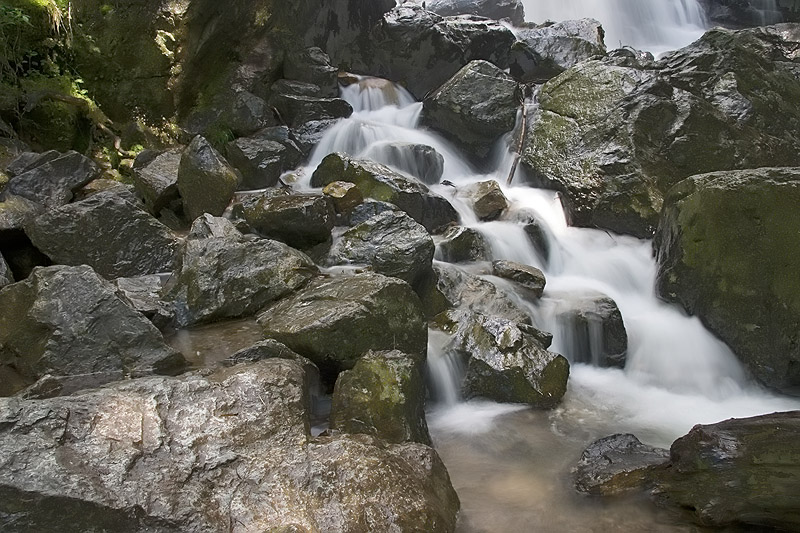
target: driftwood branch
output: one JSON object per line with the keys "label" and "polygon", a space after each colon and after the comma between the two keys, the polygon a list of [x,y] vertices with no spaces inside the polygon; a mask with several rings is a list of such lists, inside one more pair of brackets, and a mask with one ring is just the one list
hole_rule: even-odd
{"label": "driftwood branch", "polygon": [[521,157],[524,140],[526,135],[527,121],[527,106],[523,97],[521,104],[521,120],[520,131],[518,141],[514,155],[514,159],[506,182],[509,187],[512,182]]}

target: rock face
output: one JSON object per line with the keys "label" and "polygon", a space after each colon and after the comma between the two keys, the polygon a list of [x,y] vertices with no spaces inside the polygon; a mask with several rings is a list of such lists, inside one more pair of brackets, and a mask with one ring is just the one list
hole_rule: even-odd
{"label": "rock face", "polygon": [[0,395],[12,394],[46,374],[52,374],[65,394],[83,388],[95,386],[112,381],[153,372],[162,373],[180,370],[185,364],[183,358],[166,345],[159,331],[143,316],[127,305],[115,295],[113,287],[87,266],[54,266],[35,269],[28,279],[5,287],[0,293],[0,379]]}
{"label": "rock face", "polygon": [[743,419],[731,419],[717,424],[696,426],[685,436],[675,441],[670,450],[670,461],[666,468],[657,473],[656,492],[665,501],[693,511],[696,521],[707,526],[741,525],[766,527],[789,531],[800,528],[800,517],[796,495],[800,487],[800,412],[794,411]]}
{"label": "rock face", "polygon": [[426,390],[419,365],[419,359],[398,351],[376,352],[370,351],[357,361],[353,369],[341,373],[338,377],[332,399],[331,428],[347,433],[361,433],[373,435],[391,443],[416,442],[431,445],[424,413]]}
{"label": "rock face", "polygon": [[[414,443],[388,445],[366,435],[310,438],[304,371],[296,362],[271,359],[250,365],[238,365],[207,376],[192,374],[179,378],[142,378],[70,397],[33,401],[12,398],[0,400],[0,483],[9,496],[0,503],[4,518],[10,514],[36,531],[56,531],[46,520],[58,508],[58,517],[96,528],[97,523],[114,523],[114,531],[200,532],[229,530],[232,524],[247,531],[453,531],[459,504],[444,466],[433,448]],[[11,505],[21,497],[35,501],[38,513]]]}
{"label": "rock face", "polygon": [[497,317],[488,316],[468,311],[449,311],[443,316],[437,317],[437,322],[447,332],[453,334],[453,339],[447,349],[457,351],[466,361],[466,374],[462,387],[465,397],[479,396],[502,402],[526,403],[539,408],[551,408],[557,405],[565,393],[569,372],[569,362],[562,356],[545,350],[532,332],[534,328]]}
{"label": "rock face", "polygon": [[800,97],[794,50],[800,40],[800,32],[797,25],[782,25],[736,32],[714,28],[690,46],[667,55],[656,63],[641,63],[634,57],[618,51],[602,60],[586,60],[546,83],[540,91],[540,107],[531,118],[522,158],[534,183],[563,191],[572,225],[601,227],[638,236],[650,236],[656,226],[664,195],[673,184],[689,176],[712,171],[774,166],[797,166],[800,162],[798,141],[794,133],[800,125],[800,109],[783,104]]}
{"label": "rock face", "polygon": [[366,273],[357,276],[314,280],[303,291],[283,299],[265,310],[257,319],[266,337],[275,339],[317,364],[324,376],[335,376],[339,371],[352,368],[361,356],[369,350],[399,350],[421,360],[425,356],[427,344],[427,328],[419,299],[405,282],[378,274]]}
{"label": "rock face", "polygon": [[69,204],[44,212],[27,225],[26,232],[35,246],[56,263],[72,265],[87,264],[105,278],[131,277],[168,271],[172,269],[179,241],[169,229],[129,200],[112,190],[107,190],[93,195],[81,201]]}
{"label": "rock face", "polygon": [[494,142],[501,135],[514,127],[517,110],[520,104],[520,94],[516,81],[496,66],[486,61],[473,61],[465,66],[424,101],[423,116],[424,124],[442,133],[457,144],[468,154],[482,158],[487,156]]}
{"label": "rock face", "polygon": [[178,176],[178,188],[183,201],[185,213],[190,220],[194,220],[205,212],[215,216],[221,215],[229,203],[239,185],[240,180],[238,174],[204,138],[196,136],[182,154]]}
{"label": "rock face", "polygon": [[605,55],[604,31],[599,22],[593,19],[581,19],[561,22],[536,28],[517,30],[519,40],[513,45],[510,56],[510,73],[517,79],[524,82],[542,82],[554,77],[565,70],[593,57]]}
{"label": "rock face", "polygon": [[488,260],[491,256],[490,246],[486,242],[482,234],[474,229],[461,226],[453,226],[444,233],[441,240],[437,243],[437,259],[451,263],[456,263]]}
{"label": "rock face", "polygon": [[253,230],[268,238],[279,240],[293,247],[303,249],[330,240],[335,217],[333,202],[322,194],[292,194],[282,190],[269,190],[259,195],[246,198],[233,207],[234,214],[242,217]]}
{"label": "rock face", "polygon": [[597,440],[584,450],[576,467],[573,471],[575,478],[575,486],[578,491],[595,495],[614,496],[637,490],[650,483],[653,470],[667,462],[669,458],[669,451],[642,444],[633,434],[617,434]]}
{"label": "rock face", "polygon": [[343,181],[355,183],[365,197],[394,204],[423,226],[430,232],[434,232],[452,222],[458,222],[458,214],[449,202],[443,197],[430,191],[425,185],[377,163],[367,160],[351,158],[343,154],[334,153],[325,157],[313,174],[311,180],[312,187],[322,187],[334,181]]}
{"label": "rock face", "polygon": [[520,0],[430,0],[427,4],[426,9],[443,16],[464,15],[474,15],[497,20],[505,19],[515,25],[521,25],[525,22],[524,7]]}
{"label": "rock face", "polygon": [[765,168],[756,170],[714,173],[692,177],[675,186],[668,195],[655,241],[659,265],[657,288],[663,298],[681,303],[689,313],[698,315],[705,324],[725,342],[762,382],[772,387],[787,390],[800,386],[800,293],[795,274],[800,266],[800,252],[796,236],[800,226],[794,207],[800,196],[800,168]]}
{"label": "rock face", "polygon": [[435,249],[432,238],[424,228],[403,212],[390,212],[381,213],[347,230],[334,244],[328,256],[328,262],[335,265],[344,263],[363,264],[371,266],[374,271],[387,276],[397,277],[416,287],[423,279],[431,274],[431,265]]}
{"label": "rock face", "polygon": [[546,282],[544,274],[538,268],[511,261],[500,260],[492,262],[492,273],[496,276],[513,281],[524,288],[532,292],[536,298],[541,298]]}
{"label": "rock face", "polygon": [[158,216],[164,208],[173,208],[179,201],[179,195],[177,183],[179,166],[181,159],[181,152],[178,148],[159,153],[147,150],[143,151],[136,157],[133,167],[133,179],[136,192],[143,200],[146,207],[151,214]]}
{"label": "rock face", "polygon": [[25,154],[20,155],[21,161],[12,162],[9,166],[13,173],[3,192],[5,199],[10,195],[20,196],[47,207],[55,207],[68,203],[76,191],[97,177],[99,169],[91,160],[76,152],[69,152],[62,154],[51,151],[40,156]]}
{"label": "rock face", "polygon": [[310,259],[302,253],[276,241],[241,235],[227,220],[206,215],[196,221],[180,253],[179,266],[173,279],[165,288],[165,299],[174,302],[178,326],[185,326],[229,318],[253,315],[268,304],[305,285],[318,271]]}

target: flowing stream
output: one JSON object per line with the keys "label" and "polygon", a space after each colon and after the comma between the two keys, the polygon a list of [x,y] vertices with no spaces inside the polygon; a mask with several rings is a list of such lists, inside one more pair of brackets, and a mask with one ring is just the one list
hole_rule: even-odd
{"label": "flowing stream", "polygon": [[[405,142],[431,145],[445,158],[444,178],[457,186],[488,179],[499,181],[512,205],[503,221],[480,223],[449,187],[438,185],[431,188],[450,198],[462,217],[462,224],[479,230],[492,245],[493,258],[517,261],[543,269],[548,281],[543,298],[535,305],[516,299],[527,308],[537,326],[554,334],[552,349],[574,360],[578,357],[574,333],[564,322],[563,311],[590,295],[602,294],[612,298],[621,310],[629,338],[625,369],[611,369],[573,363],[567,393],[560,408],[547,412],[483,401],[462,402],[458,395],[459,365],[443,351],[447,336],[431,331],[428,359],[439,402],[429,408],[428,420],[435,443],[447,466],[463,504],[459,531],[577,531],[626,530],[677,531],[685,528],[642,502],[597,502],[578,496],[571,487],[569,471],[584,447],[598,437],[629,431],[648,444],[666,447],[696,424],[800,408],[800,401],[772,395],[752,382],[727,346],[711,335],[696,318],[687,316],[678,308],[659,301],[654,292],[656,269],[650,241],[568,226],[556,192],[504,184],[512,162],[505,139],[496,146],[496,171],[479,175],[448,141],[418,125],[422,105],[402,88],[367,78],[342,90],[342,96],[354,106],[355,114],[326,131],[298,185],[308,187],[309,175],[326,154],[335,151],[366,157],[407,171],[413,162],[397,160],[397,151],[389,149],[390,143]],[[526,238],[517,214],[533,215],[548,236],[549,254],[544,258]],[[488,274],[486,278],[514,297],[512,286]],[[484,265],[464,266],[478,273]]]}

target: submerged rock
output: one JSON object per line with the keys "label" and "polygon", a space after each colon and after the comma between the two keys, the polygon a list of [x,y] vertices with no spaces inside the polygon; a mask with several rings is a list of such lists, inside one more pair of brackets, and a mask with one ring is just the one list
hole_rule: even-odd
{"label": "submerged rock", "polygon": [[381,161],[388,165],[417,178],[425,184],[434,185],[440,182],[444,169],[444,158],[433,148],[427,145],[402,142],[390,142],[371,147],[368,153],[369,156]]}
{"label": "submerged rock", "polygon": [[27,224],[26,232],[34,245],[56,263],[72,265],[87,264],[105,278],[131,277],[168,271],[172,270],[179,241],[169,229],[131,201],[137,201],[131,197],[127,199],[112,189],[94,194],[83,200],[46,211]]}
{"label": "submerged rock", "polygon": [[361,356],[369,350],[399,350],[420,360],[424,359],[427,346],[427,328],[419,299],[406,282],[378,274],[366,273],[348,277],[315,279],[302,291],[283,299],[265,310],[258,318],[265,336],[279,341],[298,353],[307,357],[319,366],[324,377],[336,376],[338,372],[352,368]]}
{"label": "submerged rock", "polygon": [[182,154],[177,183],[183,202],[185,212],[189,220],[193,220],[205,213],[215,216],[221,215],[228,205],[240,183],[240,177],[221,155],[201,136],[196,136]]}
{"label": "submerged rock", "polygon": [[125,303],[115,294],[113,286],[101,278],[88,266],[54,266],[35,269],[28,279],[5,287],[0,294],[0,395],[11,395],[46,374],[52,374],[59,383],[64,394],[128,377],[152,373],[167,373],[182,369],[185,360],[165,344],[160,332],[143,316]]}
{"label": "submerged rock", "polygon": [[56,207],[68,203],[73,197],[76,191],[94,179],[99,175],[99,169],[91,160],[76,152],[61,153],[50,151],[40,155],[23,154],[9,164],[11,178],[3,191],[4,199],[12,195],[20,196],[47,207]]}
{"label": "submerged rock", "polygon": [[721,172],[691,177],[674,187],[667,197],[655,242],[659,266],[656,290],[662,298],[682,304],[687,311],[698,316],[708,328],[726,342],[758,379],[769,386],[788,391],[796,390],[800,385],[800,290],[795,275],[800,267],[800,221],[795,207],[800,199],[800,168],[764,168],[753,170]]}
{"label": "submerged rock", "polygon": [[[110,522],[126,531],[193,532],[230,530],[231,524],[248,531],[381,531],[453,532],[459,503],[444,466],[433,448],[414,443],[391,445],[364,435],[310,438],[304,371],[296,362],[275,359],[248,365],[239,365],[208,375],[192,374],[179,378],[142,378],[70,397],[42,400],[0,399],[0,482],[7,497],[0,502],[0,514],[17,513],[37,531],[56,531],[48,521],[57,507],[59,516],[91,527]],[[14,505],[20,497],[35,501],[36,515]],[[91,521],[82,515],[91,508]]]}
{"label": "submerged rock", "polygon": [[176,321],[180,327],[229,318],[253,315],[270,303],[293,292],[306,284],[317,272],[317,268],[309,258],[302,253],[279,242],[242,235],[227,220],[204,215],[193,224],[191,232],[180,252],[178,268],[174,277],[164,290],[164,297],[175,304]]}
{"label": "submerged rock", "polygon": [[573,470],[576,490],[593,495],[614,496],[642,490],[650,484],[654,469],[666,463],[669,458],[668,450],[651,447],[640,442],[633,434],[616,434],[595,441],[584,450],[577,465]]}
{"label": "submerged rock", "polygon": [[385,166],[368,160],[351,158],[343,154],[334,153],[325,157],[312,175],[311,186],[322,187],[334,181],[345,181],[355,183],[365,197],[394,204],[431,232],[435,232],[450,223],[458,221],[458,214],[452,206],[444,197],[432,192],[424,185]]}
{"label": "submerged rock", "polygon": [[607,296],[600,294],[590,295],[576,297],[570,296],[556,305],[562,308],[558,313],[557,319],[561,325],[566,342],[565,353],[575,363],[586,363],[601,367],[615,367],[624,368],[627,355],[627,333],[621,313],[615,301]]}
{"label": "submerged rock", "polygon": [[398,443],[407,442],[418,442],[430,445],[431,441],[425,418],[425,404],[426,390],[419,364],[419,359],[396,351],[376,352],[370,351],[357,361],[353,369],[342,372],[338,377],[332,399],[331,418],[331,428],[347,433],[363,433],[376,436],[388,442]]}

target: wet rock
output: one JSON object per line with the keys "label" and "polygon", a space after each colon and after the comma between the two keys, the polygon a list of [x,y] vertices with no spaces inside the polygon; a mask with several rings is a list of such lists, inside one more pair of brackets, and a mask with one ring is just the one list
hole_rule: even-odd
{"label": "wet rock", "polygon": [[337,214],[350,215],[357,206],[361,204],[364,200],[363,196],[357,186],[353,183],[336,181],[328,184],[323,189],[323,193],[326,197],[330,198]]}
{"label": "wet rock", "polygon": [[183,202],[185,212],[189,219],[194,220],[205,212],[215,216],[221,215],[228,205],[240,183],[240,177],[230,164],[201,136],[196,136],[182,154],[180,163],[177,183]]}
{"label": "wet rock", "polygon": [[[249,365],[238,365],[207,376],[192,374],[179,378],[142,378],[78,395],[47,400],[29,401],[13,398],[0,400],[0,482],[7,496],[0,505],[4,515],[21,496],[34,501],[41,514],[26,516],[36,531],[51,531],[54,507],[61,518],[76,516],[79,525],[115,524],[115,530],[174,532],[224,531],[234,524],[248,531],[278,531],[290,525],[300,531],[453,531],[459,503],[443,464],[433,449],[416,443],[389,445],[365,435],[310,439],[304,371],[296,362],[273,359]],[[91,509],[92,521],[85,520],[86,509]]]}
{"label": "wet rock", "polygon": [[517,110],[520,105],[520,94],[517,82],[498,67],[487,61],[472,61],[461,69],[451,78],[424,100],[423,117],[424,124],[442,133],[461,147],[468,155],[483,158],[487,156],[494,142],[504,133],[509,131],[514,127]]}
{"label": "wet rock", "polygon": [[1,253],[0,256],[0,288],[14,282],[14,276]]}
{"label": "wet rock", "polygon": [[334,181],[344,181],[355,183],[365,197],[394,204],[432,233],[452,222],[458,222],[458,214],[449,202],[443,197],[430,191],[425,185],[394,171],[383,165],[367,160],[351,158],[343,154],[334,153],[325,157],[313,174],[311,180],[311,186],[322,187]]}
{"label": "wet rock", "polygon": [[426,4],[426,9],[443,16],[464,15],[474,15],[499,20],[505,19],[517,26],[521,25],[525,22],[524,7],[520,0],[431,0]]}
{"label": "wet rock", "polygon": [[314,280],[302,291],[283,299],[265,310],[257,319],[266,337],[275,339],[298,353],[307,357],[319,366],[324,377],[328,378],[353,367],[360,357],[369,350],[399,350],[421,360],[425,357],[427,342],[427,328],[419,299],[408,284],[400,280],[373,273],[363,273],[355,276]]}
{"label": "wet rock", "polygon": [[784,22],[799,22],[800,18],[796,5],[791,2],[771,2],[760,0],[698,0],[708,18],[715,26],[721,26],[734,29],[774,24]]}
{"label": "wet rock", "polygon": [[[403,212],[398,207],[391,203],[368,199],[362,203],[355,207],[350,214],[348,222],[350,226],[356,226],[377,215],[386,212]],[[340,183],[347,183],[345,182],[337,182]]]}
{"label": "wet rock", "polygon": [[14,169],[10,172],[11,178],[3,193],[5,200],[11,195],[20,196],[47,207],[55,207],[69,203],[76,191],[94,179],[99,175],[99,169],[91,160],[76,152],[69,152],[61,154],[47,151],[46,154],[36,157],[23,154],[19,157],[24,159],[18,162],[12,162],[8,167]]}
{"label": "wet rock", "polygon": [[392,443],[415,442],[432,445],[425,418],[425,407],[426,387],[420,371],[418,359],[395,350],[380,352],[369,351],[359,360],[352,369],[342,372],[338,377],[332,399],[331,428],[346,433],[362,433],[372,435]]}
{"label": "wet rock", "polygon": [[538,268],[511,261],[500,260],[492,262],[492,273],[496,276],[513,281],[524,288],[532,292],[537,299],[542,296],[546,282],[544,274]]}
{"label": "wet rock", "polygon": [[47,211],[38,216],[27,225],[26,232],[34,245],[56,263],[72,265],[87,264],[105,278],[130,277],[167,271],[172,269],[179,240],[169,229],[129,200],[119,195],[113,189],[92,195],[86,199]]}
{"label": "wet rock", "polygon": [[0,375],[0,395],[9,395],[32,383],[45,374],[52,374],[61,384],[65,393],[137,375],[173,372],[185,366],[184,359],[165,344],[162,335],[148,320],[117,297],[112,286],[87,266],[54,266],[35,269],[28,279],[5,287],[0,293]]}
{"label": "wet rock", "polygon": [[508,206],[508,201],[497,182],[493,180],[489,180],[468,185],[459,189],[458,192],[459,197],[463,198],[472,208],[478,218],[485,221],[495,220],[501,216]]}
{"label": "wet rock", "polygon": [[159,152],[155,152],[148,150],[141,152],[134,161],[133,170],[133,179],[136,192],[143,200],[148,211],[155,216],[159,215],[164,208],[176,210],[180,200],[177,182],[182,150],[178,148]]}
{"label": "wet rock", "polygon": [[327,98],[321,97],[322,92],[318,86],[307,84],[286,82],[273,84],[269,104],[278,111],[284,123],[290,127],[297,127],[311,120],[329,120],[349,117],[353,111],[352,107],[345,100],[338,98]]}
{"label": "wet rock", "polygon": [[322,138],[325,132],[339,120],[337,119],[328,119],[324,120],[311,120],[299,126],[291,129],[293,136],[298,146],[306,156],[310,154]]}
{"label": "wet rock", "polygon": [[559,312],[558,320],[565,331],[566,342],[565,353],[572,362],[591,364],[595,366],[624,368],[627,355],[627,333],[621,313],[615,301],[601,294],[575,298],[571,296],[562,303],[563,310]]}
{"label": "wet rock", "polygon": [[373,158],[410,175],[429,185],[434,185],[440,182],[444,168],[444,158],[433,148],[427,145],[401,142],[393,142],[380,145],[371,149],[368,155]]}
{"label": "wet rock", "polygon": [[307,256],[279,242],[240,234],[227,220],[206,215],[196,221],[179,255],[179,266],[174,277],[164,290],[165,299],[174,302],[177,325],[185,326],[218,320],[253,315],[270,303],[293,292],[303,286],[316,274],[317,270],[313,263]]}
{"label": "wet rock", "polygon": [[669,458],[669,452],[663,449],[651,447],[640,442],[633,434],[615,434],[598,440],[588,446],[583,452],[577,465],[573,470],[576,489],[581,492],[597,495],[614,496],[644,489],[649,484],[653,469],[666,463]]}
{"label": "wet rock", "polygon": [[226,152],[228,160],[242,175],[242,189],[259,189],[276,186],[280,176],[283,172],[294,168],[302,161],[303,155],[299,148],[289,138],[288,134],[289,130],[284,126],[265,129],[250,137],[242,137],[230,142],[226,146]]}
{"label": "wet rock", "polygon": [[605,55],[604,30],[598,21],[593,19],[581,19],[565,21],[533,28],[517,30],[518,42],[512,47],[510,57],[510,74],[522,82],[543,82],[557,75],[565,70],[593,57]]}
{"label": "wet rock", "polygon": [[696,521],[705,526],[757,526],[786,530],[796,530],[800,525],[797,500],[794,496],[800,488],[800,412],[794,411],[741,419],[732,419],[716,424],[695,426],[689,433],[672,444],[669,464],[656,475],[656,493],[661,500],[691,511]]}
{"label": "wet rock", "polygon": [[431,274],[431,265],[435,249],[432,238],[424,228],[405,213],[389,211],[374,216],[346,231],[333,245],[328,256],[328,261],[331,265],[351,263],[368,265],[377,273],[402,279],[415,288],[423,279]]}
{"label": "wet rock", "polygon": [[501,402],[526,403],[538,408],[551,408],[557,405],[565,393],[569,372],[569,363],[563,356],[547,351],[536,338],[514,322],[498,317],[493,317],[470,311],[453,311],[445,312],[436,319],[437,325],[445,331],[453,335],[452,342],[445,348],[460,354],[466,362],[466,374],[461,388],[465,397],[482,397]]}
{"label": "wet rock", "polygon": [[130,278],[117,278],[113,282],[117,296],[137,311],[141,313],[147,318],[158,328],[163,330],[174,322],[174,309],[163,300],[160,294],[162,287],[161,277],[157,275],[148,275]]}
{"label": "wet rock", "polygon": [[322,96],[329,97],[338,97],[338,69],[331,65],[329,56],[319,47],[311,47],[300,51],[290,51],[284,63],[284,76],[288,79],[310,83],[320,87]]}
{"label": "wet rock", "polygon": [[491,255],[491,251],[490,247],[480,232],[474,229],[461,226],[453,226],[446,231],[437,245],[437,259],[451,263],[458,263],[490,260]]}
{"label": "wet rock", "polygon": [[689,313],[699,316],[705,325],[731,347],[741,361],[764,383],[772,387],[788,391],[800,385],[800,290],[794,280],[800,258],[796,236],[800,229],[800,222],[795,214],[795,203],[800,197],[800,168],[764,168],[752,170],[721,172],[691,177],[674,187],[668,195],[655,241],[658,263],[657,291],[662,298],[682,304]]}
{"label": "wet rock", "polygon": [[253,230],[268,238],[279,240],[295,248],[305,249],[329,240],[335,220],[335,214],[332,201],[324,195],[306,193],[294,194],[280,190],[270,190],[256,196],[246,198],[234,205],[233,213],[243,218]]}

